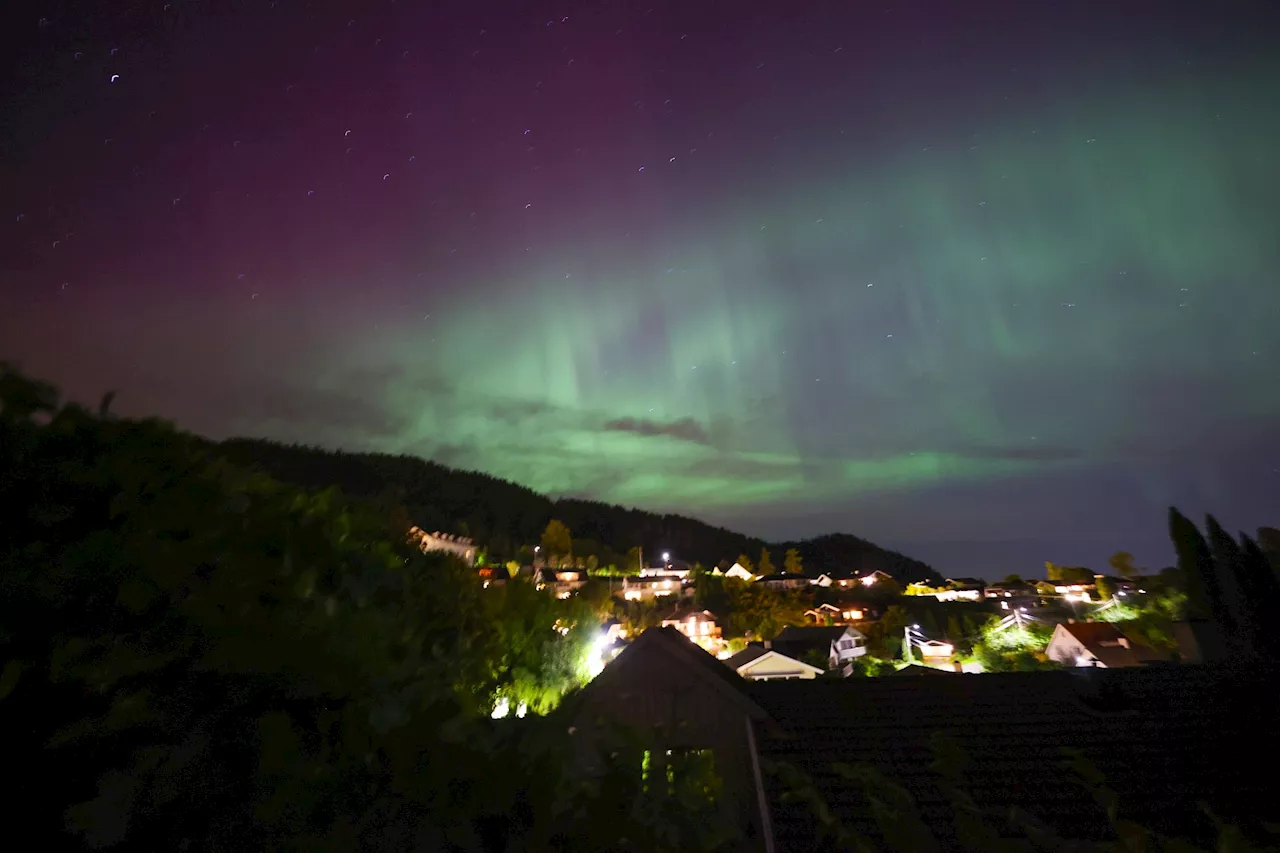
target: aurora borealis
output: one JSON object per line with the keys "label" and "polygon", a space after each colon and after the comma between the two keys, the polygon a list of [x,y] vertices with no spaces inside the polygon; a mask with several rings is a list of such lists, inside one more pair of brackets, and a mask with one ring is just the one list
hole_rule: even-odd
{"label": "aurora borealis", "polygon": [[71,3],[31,24],[18,76],[6,83],[7,120],[0,151],[8,213],[0,224],[0,355],[86,399],[116,388],[121,412],[162,414],[209,436],[256,435],[352,449],[410,453],[492,473],[542,491],[678,512],[778,539],[841,529],[906,552],[953,574],[1036,573],[1044,560],[1097,566],[1120,548],[1157,567],[1168,562],[1163,509],[1171,504],[1247,529],[1280,521],[1280,61],[1280,14],[1256,2],[1226,12],[1198,3],[396,3],[185,3],[90,18]]}

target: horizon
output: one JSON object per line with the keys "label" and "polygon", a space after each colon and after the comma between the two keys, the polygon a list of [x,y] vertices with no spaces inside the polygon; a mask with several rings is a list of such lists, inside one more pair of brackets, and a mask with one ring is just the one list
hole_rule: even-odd
{"label": "horizon", "polygon": [[995,578],[1041,570],[1045,561],[1098,568],[1121,549],[1153,569],[1172,563],[1167,507],[1248,533],[1280,523],[1280,394],[1280,286],[1280,169],[1270,141],[1280,136],[1280,8],[1139,0],[1122,8],[990,0],[957,6],[904,1],[885,7],[692,6],[675,1],[605,7],[527,3],[496,13],[464,2],[370,7],[342,0],[314,7],[60,9],[32,22],[2,89],[12,114],[0,153],[10,212],[0,223],[1,355],[80,400],[115,388],[121,414],[159,415],[215,440],[237,435],[422,457],[555,494],[689,517],[771,541],[845,532],[953,574]]}

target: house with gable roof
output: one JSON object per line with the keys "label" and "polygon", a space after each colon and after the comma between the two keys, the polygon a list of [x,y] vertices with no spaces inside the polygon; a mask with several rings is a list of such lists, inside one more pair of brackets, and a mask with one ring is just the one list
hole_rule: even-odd
{"label": "house with gable roof", "polygon": [[722,662],[745,679],[753,681],[803,679],[813,679],[825,674],[825,670],[788,656],[774,649],[768,649],[761,645],[752,645],[726,659]]}
{"label": "house with gable roof", "polygon": [[1168,661],[1167,657],[1148,647],[1131,641],[1111,622],[1069,622],[1056,625],[1045,651],[1047,657],[1067,666],[1078,667],[1091,666],[1111,668],[1143,666],[1152,663]]}

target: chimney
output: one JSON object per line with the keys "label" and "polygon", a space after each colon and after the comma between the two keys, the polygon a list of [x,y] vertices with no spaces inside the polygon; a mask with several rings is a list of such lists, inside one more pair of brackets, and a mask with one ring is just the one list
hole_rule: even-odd
{"label": "chimney", "polygon": [[1128,638],[1121,637],[1118,641],[1120,646],[1127,649],[1131,648],[1130,642]]}
{"label": "chimney", "polygon": [[770,640],[767,640],[763,642],[763,646],[766,650],[771,649],[772,643]]}

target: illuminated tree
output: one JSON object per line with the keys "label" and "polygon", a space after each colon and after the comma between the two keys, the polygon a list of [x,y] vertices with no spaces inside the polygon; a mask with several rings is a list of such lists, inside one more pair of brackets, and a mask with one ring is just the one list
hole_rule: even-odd
{"label": "illuminated tree", "polygon": [[784,572],[792,574],[799,574],[803,573],[802,559],[797,549],[791,548],[786,551],[784,561]]}
{"label": "illuminated tree", "polygon": [[572,539],[568,527],[561,521],[552,519],[547,525],[541,537],[541,545],[542,549],[548,557],[568,557],[572,552]]}
{"label": "illuminated tree", "polygon": [[1114,598],[1115,592],[1113,584],[1107,577],[1099,575],[1095,577],[1094,581],[1098,597],[1100,601],[1108,601]]}
{"label": "illuminated tree", "polygon": [[771,575],[776,571],[771,561],[770,553],[767,548],[762,549],[757,571],[761,575]]}
{"label": "illuminated tree", "polygon": [[736,561],[742,568],[749,572],[754,574],[754,567],[753,563],[747,555],[741,554]]}

